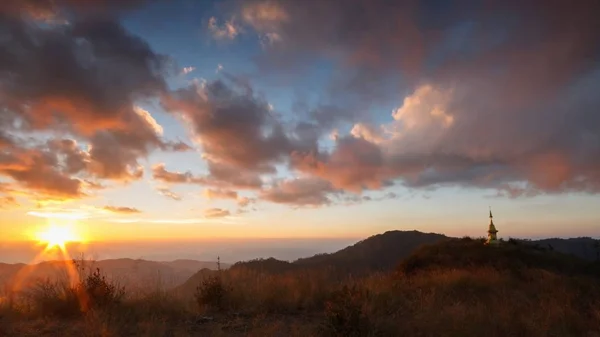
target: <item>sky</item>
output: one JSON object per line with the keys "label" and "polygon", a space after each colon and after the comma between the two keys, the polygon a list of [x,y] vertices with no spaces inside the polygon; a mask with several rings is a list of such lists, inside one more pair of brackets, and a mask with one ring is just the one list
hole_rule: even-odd
{"label": "sky", "polygon": [[220,240],[306,239],[356,240],[389,230],[417,230],[457,236],[485,236],[490,206],[501,237],[555,237],[600,236],[600,95],[600,27],[598,1],[559,2],[522,1],[248,0],[197,1],[189,0],[48,0],[32,1],[3,0],[0,7],[0,241],[5,244],[30,240],[47,225],[70,224],[89,242],[180,242]]}

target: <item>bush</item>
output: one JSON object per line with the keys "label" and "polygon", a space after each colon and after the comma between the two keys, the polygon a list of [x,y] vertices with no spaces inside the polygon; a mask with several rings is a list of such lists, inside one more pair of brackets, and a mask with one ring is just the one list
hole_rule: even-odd
{"label": "bush", "polygon": [[74,285],[69,285],[67,281],[59,282],[51,282],[47,280],[37,283],[29,292],[28,297],[36,315],[51,316],[66,318],[75,317],[94,309],[108,309],[116,305],[120,304],[125,294],[125,289],[109,281],[101,273],[98,268],[92,273],[82,278]]}
{"label": "bush", "polygon": [[85,312],[91,309],[103,309],[120,304],[125,294],[124,287],[120,287],[113,283],[108,281],[105,276],[101,275],[100,269],[96,268],[94,272],[88,275],[77,287],[77,292],[80,296],[82,310]]}
{"label": "bush", "polygon": [[80,308],[80,304],[77,292],[74,288],[70,287],[64,283],[52,282],[49,279],[38,283],[34,286],[28,294],[33,306],[34,313],[41,316],[51,316],[63,318],[70,318],[75,317],[81,314]]}
{"label": "bush", "polygon": [[201,282],[201,283],[196,289],[194,296],[200,309],[205,309],[221,311],[225,309],[227,296],[230,291],[225,285],[220,275],[215,276],[209,276]]}
{"label": "bush", "polygon": [[351,287],[344,285],[341,290],[334,292],[331,299],[326,302],[325,309],[326,324],[325,325],[325,333],[330,336],[363,336],[367,334],[370,325],[368,318],[365,314],[363,308],[367,300],[368,294],[365,290],[360,288],[355,285]]}

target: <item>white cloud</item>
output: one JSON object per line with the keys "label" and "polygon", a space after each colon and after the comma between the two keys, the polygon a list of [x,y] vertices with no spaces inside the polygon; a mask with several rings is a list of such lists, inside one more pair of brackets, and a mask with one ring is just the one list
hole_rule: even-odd
{"label": "white cloud", "polygon": [[377,144],[381,143],[385,140],[383,136],[384,130],[381,128],[377,129],[370,125],[362,123],[358,123],[353,126],[350,132],[354,137],[358,138],[362,138],[370,142]]}
{"label": "white cloud", "polygon": [[394,120],[402,122],[402,126],[406,129],[421,128],[426,127],[432,124],[440,124],[445,127],[450,127],[454,122],[454,116],[448,113],[448,106],[452,97],[452,90],[447,91],[438,89],[430,85],[422,85],[411,95],[406,97],[403,102],[402,106],[393,111],[392,116]]}
{"label": "white cloud", "polygon": [[186,67],[182,68],[181,74],[182,73],[184,75],[188,74],[194,71],[196,68],[192,66],[188,66],[190,67]]}
{"label": "white cloud", "polygon": [[134,112],[144,120],[153,130],[157,135],[163,135],[163,129],[161,125],[156,121],[148,111],[140,107],[136,106],[134,106]]}

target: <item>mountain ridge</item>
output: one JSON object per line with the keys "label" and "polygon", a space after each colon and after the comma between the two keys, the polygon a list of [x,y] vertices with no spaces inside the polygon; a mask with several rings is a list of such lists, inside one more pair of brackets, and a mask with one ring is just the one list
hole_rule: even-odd
{"label": "mountain ridge", "polygon": [[[383,272],[395,269],[400,262],[422,247],[449,240],[461,238],[447,236],[439,233],[427,233],[415,230],[404,231],[400,230],[392,230],[368,237],[333,253],[316,254],[310,257],[300,258],[290,262],[276,259],[272,257],[237,262],[230,267],[230,271],[268,273],[275,274],[307,269],[320,269],[334,268],[337,272],[359,276],[375,272]],[[541,250],[552,250],[586,260],[592,260],[596,255],[571,254],[570,251],[576,251],[576,249],[569,249],[570,246],[588,245],[587,251],[591,251],[593,243],[597,241],[589,237],[563,239],[556,238],[537,240],[516,240],[522,243],[536,247]],[[178,293],[189,293],[207,277],[215,275],[215,271],[204,269],[197,272],[182,284],[173,289]]]}

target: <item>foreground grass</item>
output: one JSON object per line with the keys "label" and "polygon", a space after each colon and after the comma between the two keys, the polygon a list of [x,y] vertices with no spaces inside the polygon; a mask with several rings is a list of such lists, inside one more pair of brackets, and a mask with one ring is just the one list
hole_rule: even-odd
{"label": "foreground grass", "polygon": [[[113,288],[112,294],[100,285],[101,302],[89,303],[82,311],[81,302],[73,299],[73,288],[58,284],[46,284],[17,299],[2,302],[0,310],[0,336],[483,336],[600,336],[600,284],[594,266],[564,256],[511,245],[498,248],[483,247],[478,240],[465,239],[442,243],[421,249],[400,264],[397,270],[358,278],[337,274],[328,269],[297,270],[278,273],[266,273],[242,266],[209,275],[199,282],[197,289],[181,289],[178,293],[155,291],[120,296],[118,287]],[[84,287],[86,292],[95,292],[94,287]]]}

